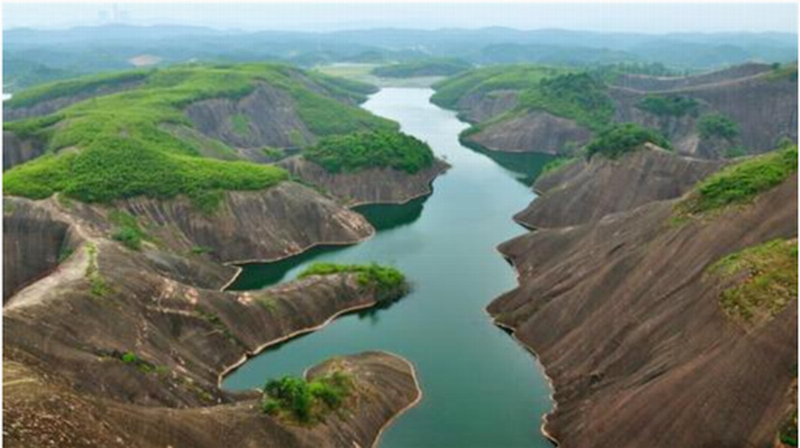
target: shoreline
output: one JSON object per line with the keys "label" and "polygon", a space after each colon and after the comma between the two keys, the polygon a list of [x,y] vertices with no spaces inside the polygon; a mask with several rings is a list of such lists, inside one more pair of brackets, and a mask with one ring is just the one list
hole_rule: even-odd
{"label": "shoreline", "polygon": [[[547,429],[549,418],[558,408],[558,403],[555,399],[556,388],[553,378],[548,375],[546,366],[534,348],[520,340],[516,335],[516,328],[499,322],[496,317],[487,309],[497,298],[496,298],[484,307],[484,311],[490,318],[493,325],[509,333],[509,337],[522,347],[530,354],[531,354],[539,367],[551,390],[549,397],[552,404],[552,409],[541,417],[542,421],[540,425],[540,433],[556,447],[560,446],[558,439],[551,433]],[[515,263],[508,257],[500,251],[499,246],[494,249],[511,265],[516,277],[517,285],[514,289],[520,286],[520,275]]]}
{"label": "shoreline", "polygon": [[378,300],[373,300],[366,303],[345,308],[334,313],[321,323],[315,326],[302,328],[287,334],[271,340],[261,345],[250,351],[246,351],[240,359],[234,363],[226,367],[218,374],[217,387],[221,390],[226,390],[222,384],[225,378],[236,371],[250,359],[257,356],[270,347],[290,340],[303,335],[315,332],[322,329],[331,323],[339,317],[343,315],[373,307],[378,304]]}
{"label": "shoreline", "polygon": [[[225,266],[233,267],[237,270],[230,279],[219,288],[219,291],[225,292],[239,277],[244,269],[243,265],[256,264],[266,264],[279,262],[305,253],[316,248],[325,246],[338,247],[354,246],[369,240],[377,234],[377,230],[372,226],[370,234],[360,239],[349,242],[330,242],[324,241],[313,243],[293,253],[270,259],[255,259],[235,260],[225,261],[221,263]],[[402,206],[420,198],[432,196],[434,192],[434,183],[439,177],[447,172],[453,166],[444,161],[440,161],[445,164],[440,171],[439,169],[427,184],[427,191],[407,198],[401,201],[365,201],[349,204],[344,206],[358,214],[354,208],[363,206],[380,205],[393,205]]]}

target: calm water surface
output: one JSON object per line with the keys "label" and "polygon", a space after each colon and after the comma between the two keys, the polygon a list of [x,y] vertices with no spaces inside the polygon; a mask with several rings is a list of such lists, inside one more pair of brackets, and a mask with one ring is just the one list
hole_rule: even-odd
{"label": "calm water surface", "polygon": [[514,340],[492,324],[484,308],[494,297],[516,286],[515,273],[495,249],[498,244],[525,231],[510,219],[534,198],[528,186],[548,160],[548,156],[504,154],[495,158],[460,146],[457,134],[467,126],[452,114],[429,103],[430,89],[384,88],[362,107],[400,123],[403,131],[428,142],[438,156],[450,162],[454,167],[434,182],[434,195],[400,206],[366,206],[358,209],[379,229],[375,237],[359,245],[343,248],[320,248],[281,262],[248,266],[232,289],[255,289],[293,278],[311,262],[328,261],[345,263],[374,261],[395,266],[402,270],[413,284],[413,293],[387,308],[342,317],[318,332],[292,340],[255,357],[226,379],[224,386],[232,390],[262,387],[266,378],[302,373],[305,368],[333,356],[371,350],[384,350],[401,355],[415,364],[424,394],[423,400],[399,419],[383,434],[382,448],[429,447],[552,447],[538,432],[542,415],[550,410],[550,389],[535,360]]}

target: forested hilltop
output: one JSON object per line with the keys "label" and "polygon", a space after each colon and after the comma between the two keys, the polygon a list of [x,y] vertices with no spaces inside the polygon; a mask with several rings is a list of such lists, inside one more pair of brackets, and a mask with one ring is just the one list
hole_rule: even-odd
{"label": "forested hilltop", "polygon": [[[6,103],[4,131],[4,169],[5,194],[41,199],[58,192],[86,202],[104,202],[141,195],[159,199],[186,195],[201,207],[217,202],[221,191],[266,189],[290,177],[284,169],[268,164],[309,148],[309,157],[332,171],[346,165],[350,171],[366,168],[391,168],[415,172],[433,165],[433,156],[426,144],[398,133],[396,124],[357,107],[374,89],[368,85],[276,64],[247,64],[239,65],[186,65],[164,69],[142,70],[96,75],[44,85],[21,92]],[[357,154],[325,150],[340,139],[356,139],[363,142]],[[374,144],[371,140],[391,142],[391,152],[388,147]]]}
{"label": "forested hilltop", "polygon": [[462,133],[462,143],[484,149],[514,152],[541,152],[567,156],[575,156],[591,138],[620,123],[633,123],[650,129],[669,139],[677,152],[704,158],[728,158],[770,150],[784,140],[797,142],[797,64],[759,64],[752,63],[689,76],[679,75],[660,65],[622,65],[585,69],[529,65],[497,66],[477,68],[436,83],[432,101],[441,106],[453,109],[474,125]]}

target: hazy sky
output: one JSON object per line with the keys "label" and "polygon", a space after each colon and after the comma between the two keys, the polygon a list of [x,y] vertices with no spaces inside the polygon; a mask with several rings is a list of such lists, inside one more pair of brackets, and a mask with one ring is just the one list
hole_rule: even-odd
{"label": "hazy sky", "polygon": [[65,28],[77,25],[94,25],[120,17],[127,23],[143,25],[158,24],[200,25],[223,29],[324,31],[342,29],[389,27],[424,28],[505,26],[522,29],[557,28],[586,30],[655,33],[686,32],[751,31],[755,32],[770,31],[797,32],[797,4],[776,4],[479,4],[237,4],[119,4],[116,16],[111,6],[100,4],[7,4],[3,6],[3,27]]}

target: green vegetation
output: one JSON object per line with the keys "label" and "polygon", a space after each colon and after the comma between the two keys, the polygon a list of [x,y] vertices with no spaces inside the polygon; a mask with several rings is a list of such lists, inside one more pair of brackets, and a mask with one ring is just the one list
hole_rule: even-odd
{"label": "green vegetation", "polygon": [[268,381],[264,388],[264,395],[262,403],[262,409],[265,413],[278,416],[287,415],[302,423],[311,423],[321,420],[326,412],[337,409],[351,393],[353,386],[351,377],[340,371],[336,371],[328,375],[311,380],[290,376],[285,376],[280,379]]}
{"label": "green vegetation", "polygon": [[613,102],[607,93],[607,87],[603,82],[587,73],[570,73],[550,78],[542,79],[536,87],[524,91],[520,98],[520,107],[526,109],[537,109],[546,111],[554,115],[575,120],[577,123],[595,130],[602,129],[611,122],[615,110]]}
{"label": "green vegetation", "polygon": [[143,70],[136,70],[114,73],[109,73],[86,76],[75,79],[39,85],[15,94],[3,105],[10,108],[18,108],[31,106],[44,101],[87,93],[96,92],[100,89],[112,89],[120,85],[143,81],[149,73]]}
{"label": "green vegetation", "polygon": [[300,274],[298,278],[305,278],[316,275],[330,275],[344,273],[353,273],[357,274],[360,285],[373,289],[377,292],[379,300],[394,300],[406,294],[409,288],[404,275],[400,271],[395,268],[379,265],[374,263],[365,265],[360,265],[352,264],[350,265],[318,262],[313,264]]}
{"label": "green vegetation", "polygon": [[696,115],[698,111],[698,102],[693,98],[682,96],[647,95],[635,107],[658,116],[671,116],[680,117],[689,114]]}
{"label": "green vegetation", "polygon": [[204,308],[199,306],[193,311],[196,317],[205,321],[215,328],[215,330],[222,334],[226,338],[235,344],[242,345],[238,338],[233,334],[229,328],[216,312],[207,310]]}
{"label": "green vegetation", "polygon": [[797,162],[798,154],[796,145],[784,147],[780,150],[747,159],[741,162],[726,168],[700,182],[689,196],[675,207],[678,217],[701,214],[733,204],[739,204],[748,202],[761,193],[778,185],[791,175],[797,171]]}
{"label": "green vegetation", "polygon": [[90,287],[90,293],[97,298],[103,298],[107,296],[112,292],[111,288],[99,272],[97,261],[97,248],[94,244],[88,243],[86,248],[89,259],[85,273],[85,277],[88,279]]}
{"label": "green vegetation", "polygon": [[702,138],[712,138],[717,137],[729,140],[736,138],[739,134],[738,124],[727,116],[717,113],[704,115],[698,120],[696,125],[699,133]]}
{"label": "green vegetation", "polygon": [[540,177],[548,174],[552,174],[562,169],[572,165],[580,160],[576,157],[558,157],[551,160],[544,165],[541,172]]}
{"label": "green vegetation", "polygon": [[234,132],[238,135],[243,136],[247,136],[249,133],[250,121],[249,117],[243,114],[236,114],[231,117],[231,122]]}
{"label": "green vegetation", "polygon": [[427,144],[411,136],[394,131],[377,131],[375,132],[361,132],[340,136],[332,136],[321,139],[317,145],[307,148],[303,152],[304,157],[322,166],[331,173],[350,172],[368,168],[391,168],[411,173],[415,173],[424,168],[431,166],[434,160],[433,153]]}
{"label": "green vegetation", "polygon": [[205,246],[194,246],[191,248],[191,252],[196,255],[202,255],[212,253],[214,252],[213,248],[212,248]]}
{"label": "green vegetation", "polygon": [[436,92],[431,98],[431,102],[445,108],[454,109],[461,98],[469,94],[490,92],[496,90],[522,90],[535,88],[541,80],[569,72],[567,69],[530,65],[507,65],[503,66],[490,66],[471,70],[441,81],[433,85]]}
{"label": "green vegetation", "polygon": [[112,234],[112,238],[120,242],[127,247],[133,250],[140,250],[142,240],[146,238],[146,234],[141,228],[136,218],[129,214],[118,210],[114,210],[109,215],[110,221],[116,226],[116,230]]}
{"label": "green vegetation", "polygon": [[[208,191],[265,189],[289,178],[281,168],[238,161],[223,161],[202,157],[195,141],[181,139],[163,125],[192,126],[181,110],[193,102],[210,98],[241,98],[254,90],[259,82],[265,82],[288,93],[295,100],[299,116],[314,134],[320,136],[351,133],[362,130],[392,131],[398,129],[396,124],[321,94],[309,88],[303,78],[310,78],[337,97],[361,99],[365,88],[362,84],[339,80],[320,74],[308,74],[288,66],[263,64],[182,66],[148,72],[133,72],[136,79],[143,79],[141,87],[82,101],[50,116],[6,124],[4,129],[45,139],[49,150],[46,155],[14,168],[4,174],[5,193],[39,199],[60,191],[66,195],[87,202],[104,202],[140,195],[159,198],[169,198],[183,194],[204,203]],[[31,94],[20,93],[20,97],[32,101],[74,91],[79,80],[39,87]]]}
{"label": "green vegetation", "polygon": [[624,123],[611,126],[600,132],[585,148],[586,154],[590,158],[596,154],[599,154],[611,159],[615,159],[629,152],[635,151],[640,148],[646,143],[652,143],[666,149],[670,149],[671,145],[659,132],[652,129],[646,128],[634,123]]}
{"label": "green vegetation", "polygon": [[460,59],[448,58],[432,58],[420,60],[400,63],[384,66],[377,67],[372,70],[372,74],[380,77],[399,78],[405,78],[425,76],[451,76],[466,71],[473,66],[469,63]]}
{"label": "green vegetation", "polygon": [[57,261],[59,264],[62,263],[68,259],[74,253],[74,249],[67,244],[62,243],[61,247],[60,247]]}
{"label": "green vegetation", "polygon": [[152,373],[165,374],[169,371],[166,366],[160,366],[145,360],[133,351],[122,352],[114,350],[109,352],[102,352],[101,355],[117,359],[124,364],[132,366],[136,368],[140,371],[147,374]]}
{"label": "green vegetation", "polygon": [[781,426],[779,433],[779,438],[780,442],[786,445],[794,447],[798,446],[798,438],[797,415],[797,410],[795,409],[792,414],[790,418]]}
{"label": "green vegetation", "polygon": [[773,64],[772,71],[767,75],[767,79],[771,81],[776,81],[787,80],[797,82],[798,76],[798,65],[796,61],[795,62],[786,64],[782,64],[778,63]]}
{"label": "green vegetation", "polygon": [[798,296],[798,256],[797,241],[776,239],[763,244],[751,247],[723,258],[710,267],[710,271],[724,278],[732,278],[736,280],[736,285],[723,291],[720,298],[720,306],[728,317],[744,324],[762,323],[771,319],[780,313]]}

